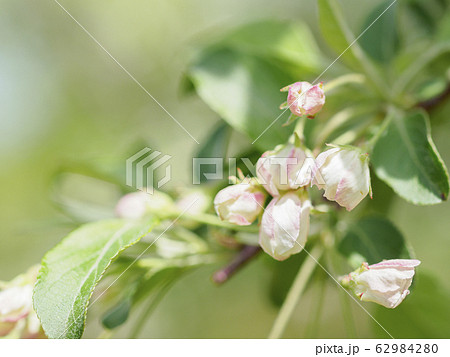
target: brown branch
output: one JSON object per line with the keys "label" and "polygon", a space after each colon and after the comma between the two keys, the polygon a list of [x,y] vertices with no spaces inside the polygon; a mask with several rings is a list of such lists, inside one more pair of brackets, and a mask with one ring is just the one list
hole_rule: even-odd
{"label": "brown branch", "polygon": [[226,266],[213,274],[212,279],[216,284],[222,284],[225,282],[233,275],[244,266],[252,259],[261,252],[261,248],[258,246],[253,246],[245,245],[233,260]]}
{"label": "brown branch", "polygon": [[415,106],[421,108],[422,108],[429,112],[439,105],[443,102],[450,97],[450,83],[449,83],[444,91],[435,97],[429,99],[422,102],[420,102]]}

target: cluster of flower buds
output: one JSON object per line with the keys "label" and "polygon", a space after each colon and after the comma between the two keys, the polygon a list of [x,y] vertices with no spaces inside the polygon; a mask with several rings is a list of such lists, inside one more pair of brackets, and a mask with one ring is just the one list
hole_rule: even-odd
{"label": "cluster of flower buds", "polygon": [[0,337],[15,338],[46,338],[46,337],[41,327],[40,322],[32,306],[32,292],[38,274],[39,266],[33,266],[24,274],[18,276],[10,282],[0,282]]}
{"label": "cluster of flower buds", "polygon": [[[260,222],[259,242],[264,251],[277,260],[283,260],[303,249],[308,235],[311,204],[306,187],[314,185],[325,190],[324,196],[329,200],[334,201],[351,211],[371,190],[368,157],[357,148],[349,147],[334,147],[318,155],[316,159],[303,148],[300,143],[277,146],[274,150],[264,153],[257,163],[257,182],[253,179],[248,183],[242,182],[224,189],[217,194],[214,203],[217,214],[222,220],[239,225],[251,225],[263,212]],[[281,108],[289,108],[294,117],[305,116],[312,118],[321,110],[325,102],[325,96],[322,84],[314,85],[307,82],[297,82],[282,89],[281,91],[288,91],[287,103],[282,104]],[[265,197],[263,187],[273,198],[264,210]]]}
{"label": "cluster of flower buds", "polygon": [[263,210],[265,199],[263,188],[273,197],[262,214],[259,241],[263,250],[277,260],[287,259],[290,255],[300,252],[306,243],[309,227],[309,216],[311,205],[306,188],[315,184],[319,189],[325,189],[324,197],[339,204],[348,210],[352,210],[370,191],[370,178],[367,154],[363,154],[358,148],[346,147],[334,147],[318,155],[316,159],[304,149],[292,144],[278,146],[275,150],[264,153],[257,163],[256,171],[258,180],[253,179],[247,183],[243,182],[227,187],[219,192],[216,197],[214,203],[217,214],[222,220],[239,225],[248,225],[255,221]]}
{"label": "cluster of flower buds", "polygon": [[396,259],[392,260],[386,260],[376,264],[370,265],[363,263],[361,267],[344,277],[341,281],[342,285],[350,289],[360,300],[374,302],[388,308],[395,308],[401,303],[410,292],[409,291],[415,271],[415,267],[419,265],[421,261],[410,259]]}

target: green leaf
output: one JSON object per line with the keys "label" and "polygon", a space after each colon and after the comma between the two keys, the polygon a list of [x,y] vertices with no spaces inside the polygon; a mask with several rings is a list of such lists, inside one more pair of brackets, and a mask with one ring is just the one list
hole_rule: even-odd
{"label": "green leaf", "polygon": [[[207,140],[203,142],[201,148],[196,154],[195,158],[221,158],[225,159],[226,157],[227,150],[230,137],[232,131],[230,126],[225,122],[220,122],[219,124],[213,131]],[[208,166],[210,165],[201,165],[198,174],[200,176],[193,178],[196,180],[200,179],[200,183],[208,182],[208,179],[202,174],[205,172],[211,172]],[[215,170],[215,165],[212,164],[213,168],[213,173]]]}
{"label": "green leaf", "polygon": [[268,264],[270,265],[272,274],[269,286],[269,297],[272,303],[278,307],[282,305],[293,282],[297,274],[307,255],[305,254],[297,254],[282,262],[271,259],[266,259]]}
{"label": "green leaf", "polygon": [[397,112],[388,116],[389,123],[375,144],[371,158],[377,176],[386,183],[400,196],[406,200],[415,204],[424,205],[440,203],[448,198],[449,188],[448,174],[445,165],[436,149],[431,137],[428,117],[424,112],[416,111],[405,114]]}
{"label": "green leaf", "polygon": [[404,27],[405,35],[411,35],[411,31],[418,39],[436,31],[438,26],[447,20],[441,18],[447,14],[448,5],[445,0],[429,0],[425,1],[419,0],[408,0],[401,4],[405,7],[404,15],[405,19],[402,23],[402,27]]}
{"label": "green leaf", "polygon": [[365,217],[350,225],[338,247],[339,252],[345,256],[351,266],[355,269],[365,262],[372,264],[378,263],[384,259],[391,259],[410,258],[410,256],[403,237],[400,231],[388,220],[380,216]]}
{"label": "green leaf", "polygon": [[250,54],[285,62],[296,66],[298,71],[298,66],[303,71],[312,72],[316,72],[320,70],[321,58],[320,52],[315,40],[309,28],[305,23],[297,22],[296,24],[286,21],[266,20],[242,26],[226,36],[221,42],[228,47]]}
{"label": "green leaf", "polygon": [[[450,306],[449,308],[450,295],[449,291],[445,289],[445,282],[440,282],[430,275],[421,272],[419,267],[419,271],[414,278],[414,289],[411,293],[398,307],[393,310],[378,306],[374,315],[377,321],[387,329],[394,338],[418,338],[422,339],[427,338],[448,338],[449,330]],[[374,332],[379,333],[381,338],[385,338],[386,334],[379,326],[374,324]]]}
{"label": "green leaf", "polygon": [[125,323],[128,318],[132,306],[132,302],[130,298],[126,298],[109,310],[107,312],[104,316],[102,320],[102,324],[105,328],[109,329],[113,329]]}
{"label": "green leaf", "polygon": [[48,337],[53,338],[81,338],[84,328],[88,303],[96,286],[113,259],[123,250],[139,241],[144,236],[157,224],[153,218],[145,221],[133,221],[116,219],[87,224],[81,227],[70,234],[55,247],[46,254],[42,261],[42,265],[34,291],[33,299],[36,312]]}
{"label": "green leaf", "polygon": [[346,62],[353,68],[358,71],[362,70],[361,61],[364,55],[357,42],[355,43],[349,48],[350,43],[352,43],[354,39],[353,35],[350,31],[346,24],[340,8],[338,5],[336,0],[318,0],[319,12],[320,16],[319,21],[320,28],[324,38],[328,44],[338,55],[342,55],[342,59]]}
{"label": "green leaf", "polygon": [[375,8],[368,16],[361,29],[361,33],[373,23],[373,24],[370,28],[358,41],[363,49],[374,59],[380,62],[389,62],[396,54],[399,48],[399,38],[397,30],[397,20],[398,4],[394,4],[379,18],[380,14],[393,2],[391,0],[387,0]]}
{"label": "green leaf", "polygon": [[[290,134],[290,129],[282,126],[285,118],[279,117],[283,112],[278,108],[281,103],[286,100],[286,95],[279,92],[280,88],[294,81],[291,77],[280,69],[259,58],[242,54],[229,49],[215,48],[203,52],[189,70],[189,75],[200,97],[216,112],[235,129],[249,136],[259,148],[266,149],[272,148],[281,142],[286,142]],[[284,112],[286,118],[290,113]],[[267,128],[267,132],[263,133]]]}

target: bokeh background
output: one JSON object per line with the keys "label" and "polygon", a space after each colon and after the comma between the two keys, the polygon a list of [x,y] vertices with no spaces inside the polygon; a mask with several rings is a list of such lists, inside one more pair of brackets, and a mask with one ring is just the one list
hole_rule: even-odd
{"label": "bokeh background", "polygon": [[[53,188],[56,174],[65,167],[92,168],[104,173],[122,172],[125,160],[137,148],[149,146],[173,157],[172,187],[188,184],[191,178],[191,158],[198,145],[102,51],[53,0],[0,0],[0,217],[0,280],[8,280],[40,261],[43,254],[77,225],[61,213],[54,201]],[[218,0],[184,0],[84,1],[62,0],[61,4],[176,118],[201,142],[220,119],[196,96],[180,96],[180,82],[195,43],[243,24],[260,19],[303,20],[318,34],[317,9],[314,1]],[[216,267],[201,268],[177,283],[157,309],[142,333],[142,337],[177,338],[216,337],[257,338],[266,336],[278,310],[268,296],[271,280],[270,266],[261,256],[221,288],[210,283],[210,276]],[[436,279],[427,293],[449,297],[450,207],[449,203],[426,207],[416,207],[396,197],[390,216],[407,238],[423,263],[420,269],[433,275]],[[337,288],[331,281],[327,286],[324,312],[313,335],[305,327],[312,317],[311,304],[316,298],[314,289],[309,289],[295,313],[285,337],[347,337]],[[445,162],[450,165],[450,102],[436,109],[432,136]],[[368,11],[382,2],[378,1],[345,0],[341,2],[350,26],[357,33]],[[357,325],[357,337],[387,337],[355,303],[349,302]],[[94,193],[79,183],[65,188],[71,195],[96,200],[103,192],[101,187]],[[100,330],[94,308],[89,314],[89,326],[85,337],[95,337]],[[430,337],[434,334],[426,328],[411,330],[411,337]],[[443,313],[442,327],[449,336],[448,310]],[[113,202],[117,198],[105,193],[105,199]],[[116,336],[126,336],[126,325]],[[397,324],[387,319],[386,328]],[[236,135],[236,143],[246,140]],[[98,211],[99,216],[108,212]]]}

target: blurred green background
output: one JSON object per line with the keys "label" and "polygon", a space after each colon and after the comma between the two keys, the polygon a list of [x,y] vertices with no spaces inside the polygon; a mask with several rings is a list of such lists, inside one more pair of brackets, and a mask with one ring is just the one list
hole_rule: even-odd
{"label": "blurred green background", "polygon": [[[52,201],[50,186],[55,173],[63,167],[82,164],[106,172],[123,172],[125,159],[136,149],[146,145],[172,156],[172,188],[189,183],[191,178],[191,158],[198,145],[110,59],[53,0],[0,0],[0,158],[1,162],[0,191],[0,280],[8,280],[39,261],[45,253],[76,225],[60,213]],[[181,97],[180,82],[195,43],[222,33],[233,27],[260,19],[303,20],[317,33],[317,9],[314,1],[217,0],[113,1],[64,1],[60,2],[200,143],[219,119],[197,96]],[[141,337],[178,338],[213,337],[257,338],[266,336],[277,313],[268,296],[271,273],[265,257],[260,257],[221,288],[208,281],[215,267],[203,268],[190,274],[172,289],[147,324]],[[421,271],[431,272],[438,280],[436,288],[447,293],[450,289],[448,255],[450,251],[450,204],[416,208],[397,197],[390,216],[412,245],[418,258],[422,260]],[[347,338],[337,287],[331,281],[326,288],[326,306],[315,337]],[[436,109],[433,118],[433,138],[445,162],[450,164],[450,120],[450,103]],[[295,313],[285,337],[307,337],[306,323],[311,317],[311,304],[315,299],[315,289],[309,289]],[[379,5],[381,1],[345,0],[342,4],[350,27],[357,33],[368,11]],[[386,337],[359,306],[350,301],[358,329],[357,337]],[[88,315],[89,326],[84,337],[94,337],[100,332],[94,309]],[[91,196],[80,187],[75,194]],[[416,331],[418,336],[428,337],[427,331]],[[116,336],[126,336],[126,325]],[[244,138],[237,134],[236,142],[244,142]],[[389,331],[389,319],[385,326]]]}

